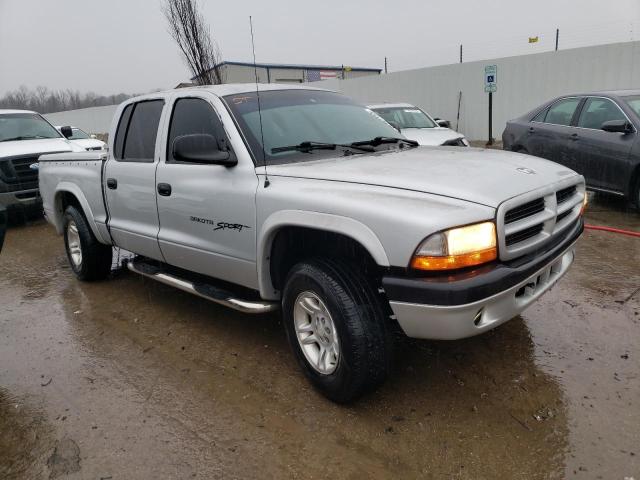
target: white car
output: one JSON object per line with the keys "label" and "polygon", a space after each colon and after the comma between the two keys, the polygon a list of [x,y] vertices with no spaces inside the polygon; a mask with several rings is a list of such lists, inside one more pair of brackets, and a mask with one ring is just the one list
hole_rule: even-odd
{"label": "white car", "polygon": [[384,104],[370,105],[367,107],[400,131],[406,138],[417,141],[420,145],[437,146],[469,146],[467,139],[460,133],[447,127],[448,122],[444,120],[435,119],[419,108],[413,105],[406,103],[395,103],[391,104]]}
{"label": "white car", "polygon": [[98,151],[107,149],[107,144],[91,135],[79,128],[71,126],[71,135],[68,137],[62,129],[62,125],[54,127],[65,136],[70,141],[88,151]]}

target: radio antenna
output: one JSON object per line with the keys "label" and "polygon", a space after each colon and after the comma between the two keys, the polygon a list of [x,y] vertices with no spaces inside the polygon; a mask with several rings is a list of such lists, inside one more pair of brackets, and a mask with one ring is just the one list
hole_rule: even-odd
{"label": "radio antenna", "polygon": [[262,152],[262,159],[263,165],[265,169],[265,175],[264,188],[267,188],[270,184],[267,171],[266,156],[264,143],[263,126],[261,112],[261,104],[260,99],[258,79],[256,59],[254,38],[252,20],[252,16],[249,16],[251,37],[253,58],[255,80],[256,86],[256,91],[258,107]]}

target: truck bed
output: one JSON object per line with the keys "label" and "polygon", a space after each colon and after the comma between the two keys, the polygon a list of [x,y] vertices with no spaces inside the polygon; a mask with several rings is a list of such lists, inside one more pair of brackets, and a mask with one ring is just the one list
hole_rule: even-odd
{"label": "truck bed", "polygon": [[104,164],[107,158],[107,152],[81,152],[79,153],[66,153],[42,155],[39,159],[39,181],[44,210],[48,221],[54,225],[58,233],[62,233],[62,220],[63,212],[61,202],[64,192],[72,193],[79,199],[94,233],[104,243],[111,243],[106,230],[107,210],[105,206],[103,191],[103,172]]}

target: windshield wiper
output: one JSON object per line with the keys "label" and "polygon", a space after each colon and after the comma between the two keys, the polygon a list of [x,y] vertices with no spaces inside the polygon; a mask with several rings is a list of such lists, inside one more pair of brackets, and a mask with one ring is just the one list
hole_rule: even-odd
{"label": "windshield wiper", "polygon": [[385,144],[396,144],[401,142],[414,147],[416,147],[420,144],[416,141],[397,137],[384,137],[380,136],[369,140],[354,142],[350,145],[354,147],[369,146],[376,147]]}
{"label": "windshield wiper", "polygon": [[301,144],[271,148],[271,154],[292,151],[299,151],[305,153],[309,153],[314,150],[335,150],[336,148],[355,149],[367,152],[371,152],[375,150],[370,146],[363,144],[364,145],[350,144],[341,144],[307,141],[299,143]]}
{"label": "windshield wiper", "polygon": [[27,140],[35,139],[54,138],[52,137],[48,137],[36,135],[34,136],[19,136],[0,140],[0,142],[12,141]]}

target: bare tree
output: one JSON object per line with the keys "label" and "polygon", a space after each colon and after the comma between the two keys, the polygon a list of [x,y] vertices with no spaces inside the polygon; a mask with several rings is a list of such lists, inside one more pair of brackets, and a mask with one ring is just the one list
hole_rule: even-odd
{"label": "bare tree", "polygon": [[75,109],[118,104],[132,96],[127,94],[121,93],[116,95],[102,96],[92,92],[83,94],[77,91],[71,89],[59,90],[50,90],[46,87],[38,85],[34,91],[23,85],[16,90],[7,92],[4,96],[0,97],[0,108],[12,108],[33,110],[42,113],[49,113]]}
{"label": "bare tree", "polygon": [[196,83],[202,85],[224,83],[220,70],[216,66],[221,62],[221,54],[217,43],[212,39],[209,27],[199,10],[197,0],[164,0],[163,10],[169,25],[169,32],[181,51],[182,55],[192,74]]}

